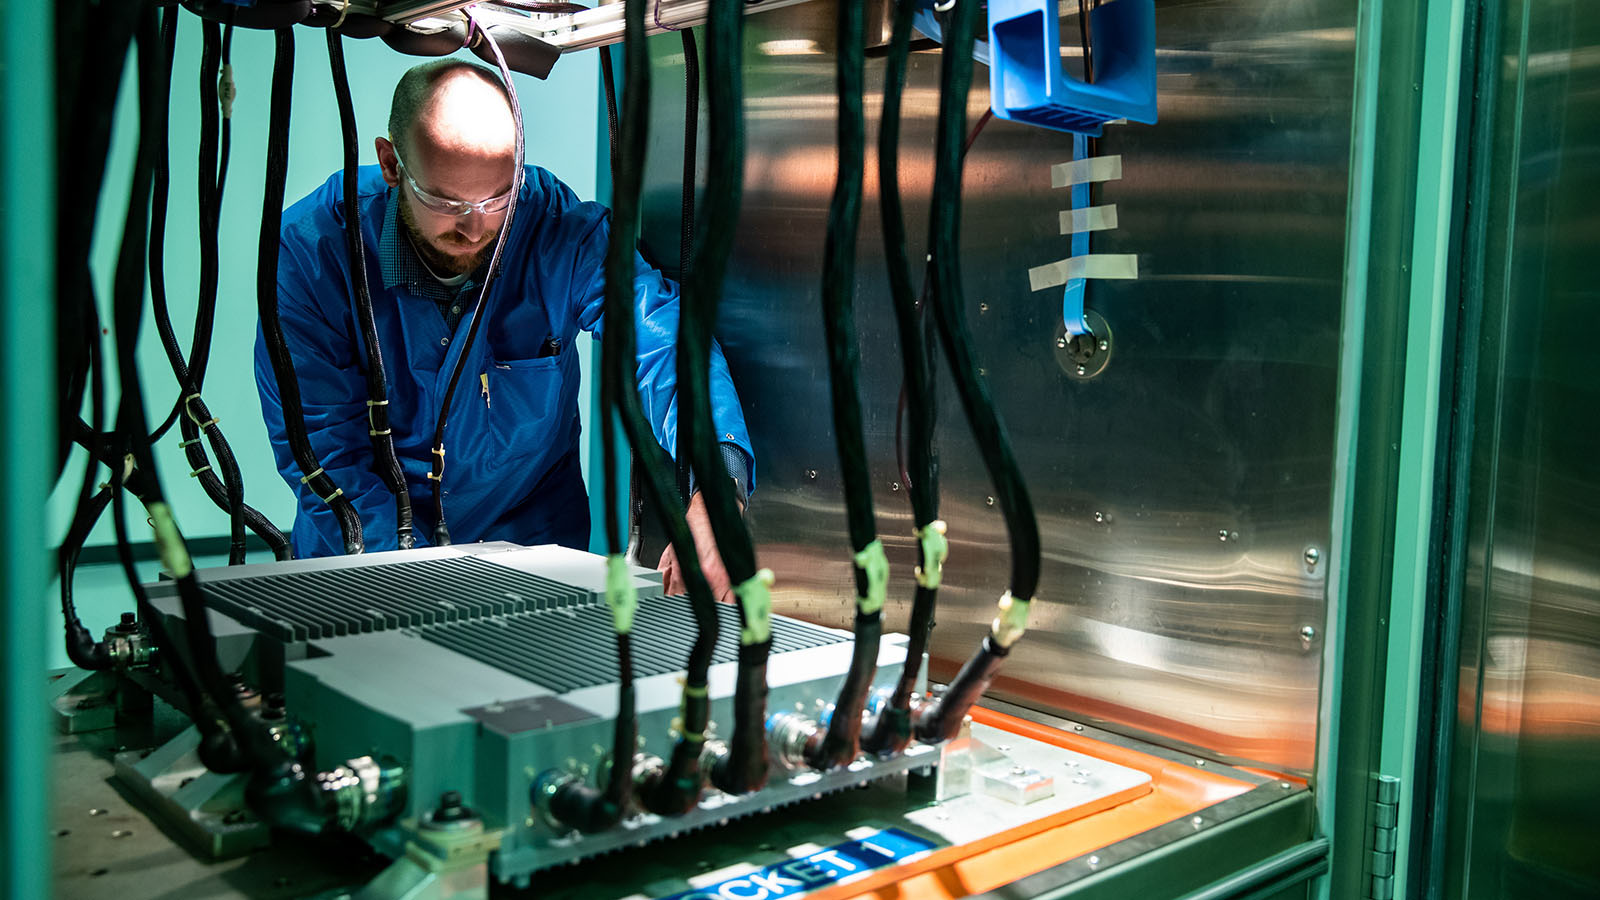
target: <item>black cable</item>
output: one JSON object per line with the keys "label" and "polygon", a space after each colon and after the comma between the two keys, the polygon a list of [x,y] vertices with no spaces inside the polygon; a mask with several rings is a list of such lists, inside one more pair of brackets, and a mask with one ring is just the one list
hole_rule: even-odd
{"label": "black cable", "polygon": [[[695,228],[695,204],[698,181],[698,146],[700,91],[700,70],[698,45],[692,28],[684,28],[680,33],[684,54],[685,96],[683,165],[680,213],[680,244],[678,280],[680,285],[688,278],[692,265]],[[679,502],[686,505],[691,497],[692,449],[689,445],[690,431],[678,430],[674,454]]]}
{"label": "black cable", "polygon": [[375,320],[369,285],[358,194],[359,139],[343,51],[342,36],[330,29],[326,34],[331,71],[340,117],[344,152],[343,200],[346,246],[358,320],[367,357],[365,372],[368,397],[368,423],[376,473],[395,497],[398,549],[414,548],[413,518],[408,487],[395,449],[389,417],[386,368]]}
{"label": "black cable", "polygon": [[599,47],[599,55],[604,101],[606,106],[611,167],[615,173],[619,149],[618,118],[614,68],[609,45]]}
{"label": "black cable", "polygon": [[680,31],[684,57],[685,91],[684,139],[680,231],[679,281],[686,278],[691,266],[695,219],[695,203],[698,178],[697,170],[700,91],[700,71],[698,45],[691,27]]}
{"label": "black cable", "polygon": [[[929,246],[933,260],[932,290],[934,317],[945,356],[949,361],[963,409],[992,481],[1007,526],[1011,552],[1009,603],[1031,603],[1039,577],[1040,547],[1037,522],[1027,489],[985,383],[977,377],[977,359],[965,324],[959,253],[959,230],[962,166],[961,148],[965,132],[966,104],[972,69],[971,53],[979,7],[977,0],[957,0],[942,53],[941,86]],[[1002,630],[994,630],[952,683],[943,700],[919,711],[916,732],[921,739],[944,740],[957,730],[968,706],[982,693],[1018,632],[996,619]],[[1002,618],[1008,608],[1002,600]]]}
{"label": "black cable", "polygon": [[837,8],[838,175],[829,210],[821,291],[824,332],[827,343],[834,430],[842,477],[850,546],[858,561],[854,566],[856,587],[855,644],[850,667],[838,694],[825,734],[805,749],[808,763],[818,769],[831,769],[851,763],[858,754],[863,707],[875,673],[881,630],[882,584],[874,584],[874,559],[861,563],[863,553],[875,549],[877,561],[882,559],[882,547],[878,545],[859,394],[859,350],[854,322],[853,297],[856,240],[859,222],[866,136],[863,108],[864,58],[864,14],[861,3],[839,3]]}
{"label": "black cable", "polygon": [[449,545],[450,539],[443,504],[442,482],[445,457],[444,434],[454,395],[480,327],[488,315],[487,303],[490,289],[496,279],[503,252],[514,223],[520,193],[523,186],[525,150],[521,109],[509,69],[495,39],[477,23],[469,10],[468,15],[471,28],[490,48],[502,76],[514,123],[514,171],[509,203],[489,261],[489,267],[474,310],[470,314],[472,319],[464,344],[460,349],[442,400],[432,442],[432,497],[436,515],[433,538],[436,546]]}
{"label": "black cable", "polygon": [[288,147],[295,41],[289,28],[275,32],[275,53],[270,105],[266,176],[257,268],[257,292],[258,314],[268,355],[279,393],[288,443],[307,487],[331,507],[340,525],[346,553],[361,553],[364,549],[360,516],[318,461],[307,431],[298,379],[279,316],[277,282],[281,222],[288,163]]}
{"label": "black cable", "polygon": [[[706,199],[697,228],[696,246],[690,273],[683,286],[677,350],[677,392],[680,430],[689,428],[688,445],[719,552],[734,586],[748,585],[757,575],[754,546],[720,456],[709,396],[710,346],[742,200],[744,149],[743,118],[743,3],[739,0],[715,0],[710,5],[706,30],[706,74],[709,128]],[[727,793],[743,793],[759,789],[765,783],[768,763],[765,740],[765,663],[771,643],[766,608],[752,610],[744,597],[740,598],[741,643],[735,701],[735,723],[728,754],[714,765],[713,782]]]}
{"label": "black cable", "polygon": [[[891,295],[899,331],[903,378],[899,404],[908,411],[910,442],[906,457],[900,455],[900,415],[896,417],[897,460],[905,459],[901,475],[911,502],[916,533],[933,526],[939,515],[938,467],[934,441],[937,412],[935,388],[921,304],[913,293],[898,169],[901,112],[915,8],[915,0],[896,0],[886,66],[878,151],[880,214]],[[931,636],[938,591],[920,580],[914,594],[904,667],[885,707],[879,711],[862,744],[866,751],[890,756],[903,750],[911,738],[911,699]],[[919,541],[919,566],[926,572],[934,572],[943,560],[928,560]],[[924,286],[931,280],[930,273],[924,273]]]}
{"label": "black cable", "polygon": [[[646,809],[661,815],[683,814],[697,803],[703,781],[699,762],[709,719],[708,675],[719,625],[713,595],[698,562],[694,542],[681,508],[675,503],[671,477],[664,465],[637,391],[637,343],[633,290],[641,194],[646,148],[651,84],[644,28],[643,0],[632,0],[625,5],[624,89],[624,123],[613,160],[613,210],[606,263],[602,343],[602,399],[614,403],[644,488],[678,556],[697,633],[686,663],[681,729],[667,765],[642,774],[639,792]],[[609,490],[606,498],[608,539],[613,553],[620,547],[621,531],[616,512],[616,495]],[[615,445],[608,442],[608,486],[615,485]],[[603,440],[613,440],[610,427],[602,426]]]}

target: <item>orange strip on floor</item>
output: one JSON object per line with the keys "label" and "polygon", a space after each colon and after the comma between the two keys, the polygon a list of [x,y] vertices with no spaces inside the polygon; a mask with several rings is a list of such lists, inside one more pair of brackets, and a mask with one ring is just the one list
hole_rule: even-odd
{"label": "orange strip on floor", "polygon": [[989,710],[973,708],[973,721],[1142,771],[1152,776],[1152,792],[1106,810],[1070,822],[1071,810],[977,841],[933,852],[927,857],[873,873],[865,879],[817,891],[808,900],[950,900],[989,890],[1185,816],[1251,789],[1251,784]]}

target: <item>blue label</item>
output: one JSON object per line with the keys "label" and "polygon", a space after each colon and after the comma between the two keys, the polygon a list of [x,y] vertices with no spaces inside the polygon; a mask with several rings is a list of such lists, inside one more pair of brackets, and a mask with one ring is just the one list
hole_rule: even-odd
{"label": "blue label", "polygon": [[663,897],[657,900],[768,900],[796,896],[840,881],[853,875],[879,868],[935,848],[932,842],[897,829],[885,829],[867,838],[848,842],[708,886]]}

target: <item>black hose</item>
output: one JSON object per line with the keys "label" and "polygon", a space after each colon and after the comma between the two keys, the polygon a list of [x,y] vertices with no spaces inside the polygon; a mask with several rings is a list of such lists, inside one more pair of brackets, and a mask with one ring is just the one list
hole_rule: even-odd
{"label": "black hose", "polygon": [[[614,404],[646,491],[677,554],[697,629],[685,670],[685,685],[679,735],[666,766],[640,773],[639,796],[645,808],[659,815],[679,815],[695,807],[704,781],[700,761],[709,719],[708,672],[714,653],[718,622],[713,595],[700,567],[693,540],[681,508],[669,499],[675,496],[637,390],[637,344],[633,286],[651,90],[642,0],[630,0],[625,7],[623,127],[616,130],[616,149],[612,157],[613,210],[606,261],[602,345],[602,394]],[[614,552],[620,547],[621,523],[617,521],[615,492],[606,496],[608,539]],[[615,445],[608,443],[607,485],[615,485]],[[603,440],[613,440],[608,427],[602,427]]]}
{"label": "black hose", "polygon": [[486,41],[493,54],[503,79],[514,122],[514,169],[512,187],[504,221],[496,238],[486,275],[473,311],[465,342],[460,349],[441,403],[432,442],[432,498],[436,516],[433,538],[434,546],[448,546],[450,539],[443,504],[442,482],[445,459],[444,434],[454,395],[482,322],[488,317],[487,303],[490,290],[496,279],[503,252],[514,223],[520,194],[524,181],[524,164],[525,152],[522,113],[510,72],[493,38],[478,26],[476,20],[470,20],[473,31]]}
{"label": "black hose", "polygon": [[967,97],[972,71],[971,51],[979,8],[978,0],[957,0],[942,52],[940,108],[938,117],[932,211],[929,242],[933,264],[932,296],[935,322],[967,418],[991,478],[1007,526],[1011,552],[1010,584],[991,632],[941,700],[918,711],[915,731],[920,739],[941,739],[955,732],[971,704],[988,683],[1011,644],[1020,636],[1039,578],[1040,546],[1036,516],[1008,437],[985,384],[977,377],[977,360],[965,325],[959,254],[960,197]]}
{"label": "black hose", "polygon": [[861,204],[865,143],[863,103],[864,61],[864,11],[860,3],[839,3],[837,8],[838,175],[829,210],[822,285],[822,316],[827,343],[834,430],[841,470],[850,544],[855,560],[856,597],[855,644],[851,665],[835,703],[826,734],[815,747],[808,747],[807,762],[815,768],[830,769],[851,763],[858,753],[862,711],[875,674],[881,628],[881,611],[887,566],[877,537],[859,394],[859,350],[854,324],[853,297],[856,240]]}
{"label": "black hose", "polygon": [[[698,45],[691,27],[680,32],[684,54],[685,98],[683,167],[680,213],[680,244],[678,280],[681,285],[688,277],[692,267],[695,226],[695,202],[698,179],[697,171],[700,94],[700,71]],[[678,429],[674,456],[679,502],[685,505],[690,501],[692,480],[692,449],[689,444],[692,430]]]}
{"label": "black hose", "polygon": [[[740,0],[715,0],[710,5],[706,30],[706,73],[709,127],[706,200],[697,229],[695,256],[683,288],[677,350],[677,390],[680,434],[688,428],[688,446],[721,558],[736,589],[764,591],[757,572],[754,546],[720,456],[709,396],[710,345],[741,206],[744,152],[742,68],[743,4]],[[767,765],[765,737],[765,661],[770,645],[770,609],[764,599],[740,593],[741,641],[736,712],[729,756],[719,759],[713,769],[713,783],[728,793],[748,793],[765,784]]]}
{"label": "black hose", "polygon": [[377,474],[396,499],[397,547],[403,550],[414,548],[413,518],[408,487],[395,448],[389,418],[386,369],[376,324],[368,281],[358,193],[359,140],[344,58],[342,36],[331,29],[326,34],[332,76],[340,117],[344,151],[343,199],[346,245],[358,319],[367,357],[366,375],[369,432]]}
{"label": "black hose", "polygon": [[275,54],[270,105],[267,169],[260,234],[257,273],[257,303],[264,340],[279,393],[289,446],[307,487],[330,506],[339,523],[346,553],[355,554],[365,550],[359,513],[318,462],[308,434],[298,380],[279,316],[277,282],[281,222],[286,180],[295,37],[288,28],[275,32]]}
{"label": "black hose", "polygon": [[[878,151],[881,222],[891,295],[899,331],[903,376],[901,398],[909,413],[910,437],[904,480],[913,510],[914,532],[919,537],[938,527],[939,499],[937,456],[933,445],[937,408],[925,322],[913,292],[902,201],[899,186],[898,161],[901,112],[915,5],[914,0],[896,0],[886,68]],[[911,737],[911,699],[932,632],[942,557],[930,560],[926,541],[919,541],[919,574],[913,601],[905,664],[887,703],[878,713],[862,745],[875,754],[895,755],[904,749]]]}

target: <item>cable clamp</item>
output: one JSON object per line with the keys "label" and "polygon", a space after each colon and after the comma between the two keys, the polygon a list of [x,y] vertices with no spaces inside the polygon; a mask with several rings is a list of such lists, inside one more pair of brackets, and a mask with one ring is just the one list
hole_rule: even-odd
{"label": "cable clamp", "polygon": [[866,595],[857,599],[857,607],[860,614],[869,615],[880,611],[886,600],[889,575],[889,565],[881,540],[875,539],[853,555],[855,567],[865,573],[867,586]]}
{"label": "cable clamp", "polygon": [[193,478],[197,477],[203,473],[212,470],[212,465],[206,465],[193,470],[189,473],[189,477]]}
{"label": "cable clamp", "polygon": [[732,588],[744,613],[744,622],[740,636],[741,645],[748,646],[765,642],[771,638],[771,604],[770,589],[775,581],[775,576],[771,569],[761,569],[746,581]]}
{"label": "cable clamp", "polygon": [[302,484],[309,484],[310,481],[319,475],[324,473],[324,468],[320,466],[315,470],[304,476],[302,476],[300,480]]}
{"label": "cable clamp", "polygon": [[1008,649],[1022,636],[1026,629],[1031,600],[1015,598],[1008,589],[1002,596],[997,605],[997,614],[991,625],[991,634],[996,643]]}
{"label": "cable clamp", "polygon": [[920,528],[913,528],[913,534],[920,540],[922,564],[914,568],[914,575],[918,584],[928,590],[937,590],[942,580],[942,567],[948,556],[947,525],[943,520],[935,520]]}

